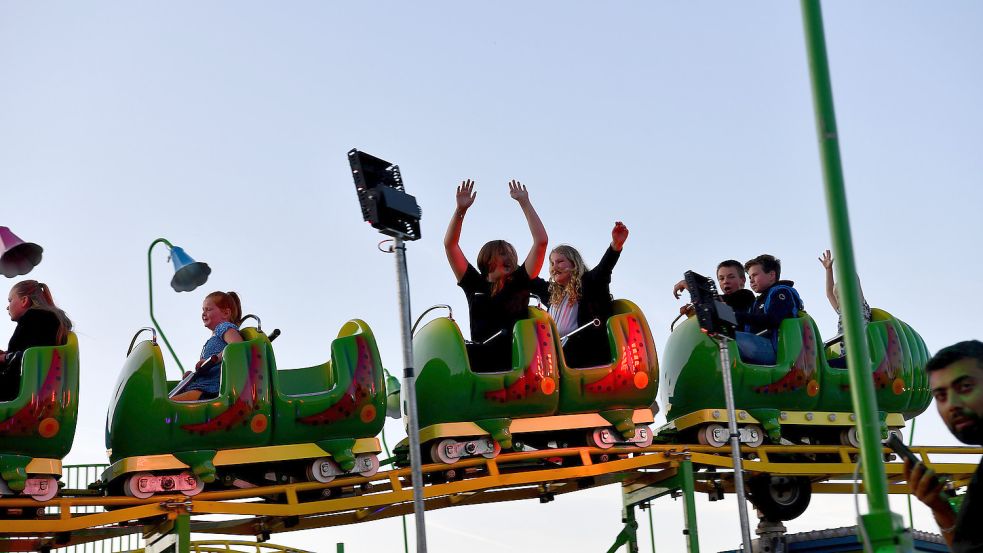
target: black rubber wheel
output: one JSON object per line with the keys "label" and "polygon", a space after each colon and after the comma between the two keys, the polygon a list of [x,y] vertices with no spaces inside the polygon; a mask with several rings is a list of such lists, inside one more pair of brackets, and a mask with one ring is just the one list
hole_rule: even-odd
{"label": "black rubber wheel", "polygon": [[767,519],[775,521],[787,521],[795,519],[804,513],[811,501],[811,482],[808,477],[796,476],[759,475],[749,480],[749,494],[751,502]]}

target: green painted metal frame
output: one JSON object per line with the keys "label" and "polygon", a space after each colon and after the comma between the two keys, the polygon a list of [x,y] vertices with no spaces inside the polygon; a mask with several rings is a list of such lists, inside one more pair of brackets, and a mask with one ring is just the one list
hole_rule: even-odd
{"label": "green painted metal frame", "polygon": [[861,308],[861,304],[840,155],[831,83],[821,10],[819,0],[801,0],[805,39],[809,63],[832,246],[836,257],[836,278],[839,283],[840,301],[846,344],[852,398],[858,416],[857,427],[861,442],[861,460],[869,512],[858,521],[873,551],[913,551],[911,535],[906,532],[901,516],[890,511],[881,446],[880,426],[876,414],[876,406]]}
{"label": "green painted metal frame", "polygon": [[184,374],[185,371],[183,366],[168,340],[165,334],[154,316],[152,261],[151,253],[155,245],[159,243],[163,243],[170,249],[174,247],[166,238],[157,238],[149,246],[147,255],[148,273],[149,312],[152,323],[159,333],[181,372],[178,374]]}
{"label": "green painted metal frame", "polygon": [[[692,461],[688,458],[679,462],[678,469],[676,474],[654,485],[657,488],[631,500],[622,488],[623,493],[624,509],[622,518],[625,526],[608,552],[612,553],[623,545],[628,545],[628,552],[633,553],[638,553],[637,532],[638,525],[634,513],[635,507],[663,496],[681,492],[684,503],[684,528],[683,532],[686,537],[687,553],[699,553],[699,538],[695,497],[695,481]],[[650,518],[650,530],[652,537],[653,551],[655,550],[654,535]]]}

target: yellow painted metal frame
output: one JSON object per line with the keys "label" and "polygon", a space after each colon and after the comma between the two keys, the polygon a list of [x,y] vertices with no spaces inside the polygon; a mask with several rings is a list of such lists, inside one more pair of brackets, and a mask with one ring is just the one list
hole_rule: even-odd
{"label": "yellow painted metal frame", "polygon": [[[312,459],[331,455],[314,443],[283,445],[217,451],[213,463],[216,467],[300,459]],[[183,470],[191,468],[171,454],[161,454],[126,458],[116,462],[105,470],[102,477],[104,481],[110,481],[124,474],[145,471]],[[372,453],[377,454],[382,451],[378,437],[357,439],[352,450],[354,454]]]}
{"label": "yellow painted metal frame", "polygon": [[[190,542],[189,549],[189,553],[234,553],[238,552],[247,553],[265,553],[276,552],[299,553],[314,553],[308,551],[286,546],[268,543],[253,542],[236,540],[202,540]],[[145,549],[137,549],[130,553],[144,553]]]}
{"label": "yellow painted metal frame", "polygon": [[[517,434],[563,430],[570,430],[605,427],[610,427],[611,423],[596,413],[561,415],[541,417],[518,418],[511,421],[509,431],[513,435]],[[445,437],[478,436],[489,435],[486,431],[473,422],[455,422],[430,425],[420,430],[420,439],[421,443]],[[654,422],[654,416],[650,408],[634,409],[632,421],[636,424],[650,424]]]}
{"label": "yellow painted metal frame", "polygon": [[[329,483],[298,483],[237,490],[206,492],[192,498],[175,495],[142,500],[125,497],[62,497],[42,504],[29,499],[0,499],[0,508],[49,506],[58,509],[57,518],[37,520],[0,520],[0,536],[51,536],[57,533],[71,533],[74,544],[86,541],[86,532],[96,532],[96,527],[188,512],[194,515],[225,515],[223,520],[193,520],[193,532],[254,535],[260,525],[271,533],[334,526],[392,517],[412,513],[412,489],[409,483],[410,468],[380,472],[372,477],[356,476],[338,479]],[[465,459],[452,466],[462,480],[442,481],[451,466],[431,463],[422,470],[432,482],[424,488],[426,509],[546,497],[617,482],[629,486],[658,482],[673,475],[683,460],[690,460],[696,469],[714,467],[716,472],[696,471],[696,491],[708,491],[719,485],[733,489],[732,463],[728,448],[664,444],[641,448],[568,448],[503,454],[494,459]],[[852,493],[857,448],[841,446],[764,446],[741,448],[748,458],[743,469],[751,475],[762,473],[809,476],[813,481],[813,493]],[[926,464],[958,486],[965,486],[975,470],[982,448],[917,446],[912,449],[922,456]],[[341,487],[351,495],[301,503],[298,493]],[[886,463],[890,493],[906,493],[900,462]],[[99,505],[116,509],[103,513],[71,514],[71,506]],[[935,462],[932,458],[943,455],[975,456],[971,462]],[[819,462],[801,462],[805,456],[815,456]],[[283,497],[273,502],[269,497]]]}
{"label": "yellow painted metal frame", "polygon": [[62,463],[60,459],[38,458],[33,458],[28,464],[25,471],[30,475],[40,474],[51,475],[58,477],[62,476]]}
{"label": "yellow painted metal frame", "polygon": [[[803,411],[780,411],[780,424],[787,425],[835,426],[856,426],[855,414],[847,412]],[[726,423],[730,421],[725,408],[719,409],[705,409],[686,414],[665,425],[662,429],[674,429],[678,431],[682,431],[701,424],[714,423]],[[886,418],[887,427],[898,428],[906,426],[903,415],[899,413],[889,413]],[[745,411],[737,410],[738,424],[760,424],[760,422]]]}

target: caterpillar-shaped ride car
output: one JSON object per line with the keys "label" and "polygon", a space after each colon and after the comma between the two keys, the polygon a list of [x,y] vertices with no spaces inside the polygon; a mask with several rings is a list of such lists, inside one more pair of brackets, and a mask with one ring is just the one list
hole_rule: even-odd
{"label": "caterpillar-shaped ride car", "polygon": [[[847,369],[830,366],[830,361],[840,355],[835,347],[824,348],[816,324],[807,313],[801,311],[798,317],[783,321],[779,330],[776,365],[769,366],[748,364],[740,359],[736,343],[730,340],[728,346],[733,368],[734,394],[742,443],[759,446],[767,440],[773,443],[837,444],[859,446]],[[704,445],[723,446],[728,442],[727,421],[720,368],[720,356],[716,343],[701,330],[696,318],[691,318],[676,326],[669,338],[663,360],[665,375],[664,397],[668,424],[662,431],[682,434],[677,440],[695,439]],[[920,335],[904,322],[879,309],[874,309],[866,333],[883,436],[904,426],[904,422],[925,410],[931,399],[925,368],[929,353]]]}
{"label": "caterpillar-shaped ride car", "polygon": [[171,400],[168,395],[177,382],[166,380],[162,353],[155,340],[147,340],[130,347],[107,418],[106,439],[111,464],[102,475],[111,493],[146,498],[158,493],[179,493],[192,496],[207,488],[231,488],[300,481],[327,482],[342,474],[373,475],[379,469],[379,433],[384,423],[386,398],[383,369],[372,330],[361,319],[348,321],[331,344],[331,360],[316,366],[294,369],[277,369],[270,340],[259,328],[242,328],[243,342],[229,344],[224,350],[220,391],[215,399],[185,402]]}
{"label": "caterpillar-shaped ride car", "polygon": [[43,502],[52,498],[58,493],[58,484],[62,471],[62,460],[71,449],[75,435],[78,409],[79,371],[79,353],[77,336],[69,332],[65,345],[53,347],[36,347],[25,350],[22,357],[19,393],[11,400],[0,402],[0,496],[21,495]]}
{"label": "caterpillar-shaped ride car", "polygon": [[[583,445],[608,448],[618,445],[648,446],[652,443],[653,404],[658,390],[659,366],[654,343],[644,315],[633,302],[620,299],[614,302],[614,315],[605,322],[611,354],[609,364],[585,368],[571,368],[566,362],[555,325],[544,309],[529,307],[529,318],[516,323],[512,331],[512,365],[495,372],[474,372],[467,345],[456,322],[450,317],[432,319],[413,337],[414,363],[418,370],[416,385],[421,449],[432,461],[451,464],[462,458],[477,456],[494,457],[503,449],[549,448]],[[406,440],[397,447],[397,462],[405,463]]]}

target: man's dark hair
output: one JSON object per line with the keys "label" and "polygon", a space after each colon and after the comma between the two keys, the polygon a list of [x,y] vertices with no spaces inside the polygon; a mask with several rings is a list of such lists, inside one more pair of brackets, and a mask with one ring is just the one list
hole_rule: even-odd
{"label": "man's dark hair", "polygon": [[738,261],[733,259],[729,259],[719,263],[717,267],[718,272],[722,268],[726,267],[733,268],[740,272],[744,270],[743,265]]}
{"label": "man's dark hair", "polygon": [[762,270],[766,273],[775,271],[776,279],[780,279],[781,273],[781,261],[777,258],[768,254],[762,254],[746,262],[743,267],[745,271],[749,271],[750,268],[755,265],[762,265]]}
{"label": "man's dark hair", "polygon": [[978,367],[983,370],[983,342],[976,340],[968,340],[951,345],[940,350],[930,359],[926,365],[926,371],[930,372],[941,369],[964,359],[975,359]]}

